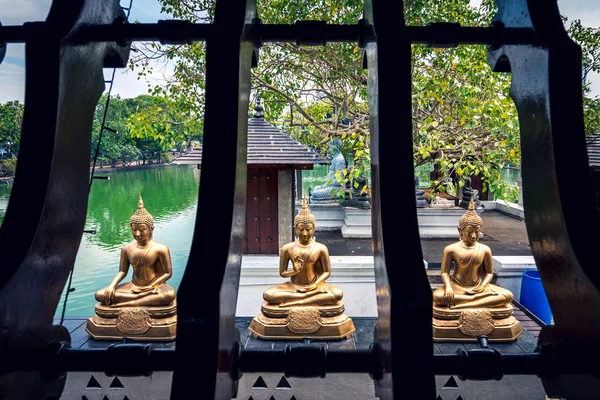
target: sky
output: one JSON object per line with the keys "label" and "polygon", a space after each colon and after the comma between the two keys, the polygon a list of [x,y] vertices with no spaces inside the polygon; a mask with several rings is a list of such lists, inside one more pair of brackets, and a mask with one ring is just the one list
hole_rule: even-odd
{"label": "sky", "polygon": [[[25,69],[24,60],[24,44],[8,44],[6,58],[0,65],[0,104],[13,99],[23,102],[24,92]],[[0,22],[4,25],[20,25],[27,21],[39,21],[45,19],[50,6],[51,0],[0,0]],[[600,0],[558,0],[558,4],[562,14],[569,19],[581,19],[583,26],[600,27]],[[148,84],[146,78],[138,79],[137,73],[124,69],[117,69],[112,90],[113,95],[117,94],[123,98],[129,98],[148,92]],[[134,0],[129,20],[149,23],[169,17],[161,14],[158,0]],[[147,79],[154,84],[159,83],[164,77],[163,73],[172,71],[172,67],[168,64],[165,68],[155,68],[155,72]],[[593,74],[588,77],[591,82],[592,96],[600,96],[600,74]],[[470,0],[472,6],[478,6],[481,0]],[[112,73],[112,69],[105,69],[105,76],[109,77]],[[129,6],[129,0],[121,0],[123,6]]]}

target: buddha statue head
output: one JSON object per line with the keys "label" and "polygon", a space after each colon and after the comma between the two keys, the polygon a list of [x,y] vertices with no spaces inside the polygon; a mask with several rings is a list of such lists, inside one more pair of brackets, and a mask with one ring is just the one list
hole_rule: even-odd
{"label": "buddha statue head", "polygon": [[301,209],[295,217],[294,220],[294,227],[297,235],[301,243],[305,244],[310,243],[313,237],[314,231],[316,227],[316,221],[314,215],[310,211],[308,207],[307,199],[304,195]]}
{"label": "buddha statue head", "polygon": [[140,193],[137,209],[130,219],[130,224],[134,238],[141,244],[145,244],[149,240],[152,238],[154,227],[154,220],[152,216],[144,207],[143,199]]}
{"label": "buddha statue head", "polygon": [[330,141],[328,152],[333,158],[342,152],[342,142],[339,138],[335,138]]}
{"label": "buddha statue head", "polygon": [[473,244],[478,240],[480,232],[482,228],[483,223],[481,218],[474,209],[474,202],[472,198],[467,210],[460,219],[458,229],[460,239],[464,241],[468,244]]}

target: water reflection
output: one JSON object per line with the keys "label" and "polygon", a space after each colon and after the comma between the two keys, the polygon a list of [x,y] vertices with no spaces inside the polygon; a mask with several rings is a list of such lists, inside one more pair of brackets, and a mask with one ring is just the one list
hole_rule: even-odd
{"label": "water reflection", "polygon": [[11,185],[0,184],[0,225],[1,227],[3,221],[6,210],[7,207],[10,194]]}
{"label": "water reflection", "polygon": [[153,215],[156,224],[159,228],[156,233],[160,235],[160,230],[169,222],[175,219],[197,201],[199,175],[199,171],[190,166],[168,166],[168,167],[144,169],[112,173],[109,181],[95,181],[90,194],[86,225],[86,229],[96,229],[96,235],[87,235],[89,243],[108,249],[120,248],[122,244],[132,240],[130,229],[128,223],[129,219],[136,209],[138,195],[142,194],[146,208]]}

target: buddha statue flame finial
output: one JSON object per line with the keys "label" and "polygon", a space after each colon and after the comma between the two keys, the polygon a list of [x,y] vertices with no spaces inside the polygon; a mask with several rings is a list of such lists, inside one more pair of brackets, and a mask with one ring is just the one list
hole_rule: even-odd
{"label": "buddha statue flame finial", "polygon": [[301,223],[311,223],[316,228],[316,222],[315,218],[308,207],[307,197],[304,195],[301,209],[295,217],[294,220],[294,227]]}
{"label": "buddha statue flame finial", "polygon": [[481,217],[477,213],[474,209],[474,202],[472,198],[468,206],[468,209],[463,216],[459,219],[459,229],[461,230],[468,226],[473,226],[477,225],[481,228],[483,224]]}
{"label": "buddha statue flame finial", "polygon": [[136,224],[144,224],[148,225],[152,229],[154,229],[154,220],[152,216],[144,207],[143,199],[140,193],[138,203],[138,207],[135,213],[131,216],[130,221],[130,225],[135,223]]}

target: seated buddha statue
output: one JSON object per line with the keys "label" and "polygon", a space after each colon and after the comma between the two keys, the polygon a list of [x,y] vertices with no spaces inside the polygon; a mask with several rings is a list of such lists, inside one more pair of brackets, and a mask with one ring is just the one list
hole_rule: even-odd
{"label": "seated buddha statue", "polygon": [[[490,341],[507,341],[516,340],[522,329],[520,323],[512,315],[512,306],[513,294],[508,290],[492,284],[493,274],[492,252],[488,246],[478,242],[483,223],[481,217],[475,212],[473,200],[465,213],[460,219],[458,229],[460,240],[445,247],[443,253],[441,268],[442,286],[433,291],[433,320],[434,340],[440,341],[447,340],[454,341],[459,340],[476,341],[478,336],[487,334]],[[454,268],[451,274],[452,264]]]}
{"label": "seated buddha statue", "polygon": [[464,185],[462,189],[462,198],[459,206],[464,208],[468,208],[470,202],[473,201],[476,207],[482,206],[479,198],[479,194],[477,189],[473,189],[471,185],[472,185],[472,180],[470,176],[465,179]]}
{"label": "seated buddha statue", "polygon": [[289,281],[269,287],[263,294],[264,301],[261,308],[262,313],[252,320],[249,329],[256,337],[271,339],[301,339],[306,337],[336,339],[350,336],[355,329],[352,320],[344,314],[343,293],[339,288],[325,281],[332,275],[328,248],[314,239],[316,224],[315,218],[309,210],[306,197],[304,197],[302,207],[294,219],[294,225],[297,236],[296,240],[283,246],[280,251],[279,270],[280,277],[289,278]]}
{"label": "seated buddha statue", "polygon": [[336,190],[342,189],[342,185],[337,180],[335,176],[336,172],[345,170],[347,166],[346,160],[342,152],[342,141],[338,138],[334,138],[330,143],[328,151],[332,158],[330,165],[326,184],[313,187],[310,191],[309,199],[311,204],[339,202],[340,196],[336,194]]}
{"label": "seated buddha statue", "polygon": [[[172,275],[172,264],[168,247],[153,240],[154,222],[152,215],[145,209],[141,195],[138,201],[138,208],[129,221],[134,240],[121,248],[120,256],[119,271],[109,285],[95,293],[95,298],[99,302],[96,306],[96,315],[88,320],[87,330],[94,339],[111,339],[125,337],[152,340],[174,339],[176,318],[176,292],[166,282]],[[131,281],[121,283],[128,274],[131,265],[133,271]],[[130,329],[134,319],[139,326],[135,329]]]}

